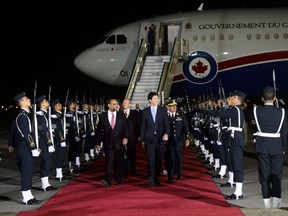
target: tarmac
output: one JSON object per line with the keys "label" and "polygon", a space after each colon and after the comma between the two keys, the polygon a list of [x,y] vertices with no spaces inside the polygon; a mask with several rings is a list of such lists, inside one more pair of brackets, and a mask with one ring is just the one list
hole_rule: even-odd
{"label": "tarmac", "polygon": [[[20,182],[20,175],[15,160],[15,155],[8,152],[7,148],[8,144],[8,131],[0,131],[0,150],[2,159],[0,162],[0,215],[11,216],[17,215],[20,211],[27,211],[36,210],[46,203],[51,198],[64,186],[73,180],[74,176],[69,173],[68,166],[63,167],[65,179],[60,182],[54,180],[55,174],[55,168],[51,167],[51,176],[49,180],[50,184],[59,189],[58,190],[45,192],[41,190],[41,184],[39,172],[36,172],[33,178],[33,183],[32,194],[38,199],[43,202],[39,205],[22,205],[22,198],[19,184]],[[239,207],[245,216],[281,216],[288,215],[288,156],[286,153],[283,168],[282,191],[282,203],[280,209],[265,209],[264,206],[262,197],[260,184],[258,180],[258,174],[257,159],[252,142],[248,140],[246,144],[244,156],[244,162],[243,167],[244,169],[243,200],[226,200],[233,207]],[[215,183],[223,195],[223,196],[230,195],[234,192],[234,188],[226,188],[220,187],[220,183],[227,183],[227,178],[220,179],[212,178]],[[219,173],[213,169],[208,171],[211,175]],[[36,161],[35,168],[39,167],[41,166],[37,158]],[[211,166],[203,163],[203,166],[206,166],[208,170]]]}

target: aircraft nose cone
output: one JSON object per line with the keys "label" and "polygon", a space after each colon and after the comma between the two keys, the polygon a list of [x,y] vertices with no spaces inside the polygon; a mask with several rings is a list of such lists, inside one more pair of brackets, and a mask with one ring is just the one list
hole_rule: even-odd
{"label": "aircraft nose cone", "polygon": [[91,49],[87,50],[86,50],[81,53],[77,56],[76,57],[74,60],[74,64],[76,68],[85,73],[91,73],[91,61],[92,63],[91,54]]}

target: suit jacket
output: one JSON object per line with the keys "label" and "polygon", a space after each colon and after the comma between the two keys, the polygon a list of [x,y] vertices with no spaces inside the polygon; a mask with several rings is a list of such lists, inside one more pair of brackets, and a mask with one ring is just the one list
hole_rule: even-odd
{"label": "suit jacket", "polygon": [[105,151],[110,150],[114,148],[117,150],[125,149],[122,143],[123,138],[129,138],[129,131],[127,125],[127,121],[123,113],[119,112],[116,113],[116,120],[115,125],[113,130],[111,126],[108,117],[108,112],[105,112],[99,115],[99,121],[96,132],[96,145],[100,145],[102,141],[103,143],[103,150]]}
{"label": "suit jacket", "polygon": [[142,141],[144,141],[146,146],[147,145],[152,144],[154,135],[158,137],[157,138],[160,144],[162,142],[162,138],[164,134],[168,134],[169,136],[170,130],[170,125],[169,118],[167,114],[167,109],[163,107],[159,106],[157,106],[157,111],[156,116],[155,123],[154,123],[151,111],[151,108],[149,107],[144,108],[142,113],[141,130],[140,134],[141,136]]}
{"label": "suit jacket", "polygon": [[130,148],[135,147],[138,137],[140,137],[141,119],[141,115],[140,117],[138,111],[132,110],[130,108],[130,112],[127,118],[127,126],[129,130],[128,146],[126,147]]}
{"label": "suit jacket", "polygon": [[[279,138],[264,137],[256,136],[255,152],[259,153],[268,154],[270,155],[283,154],[283,150],[284,151],[287,144],[287,134],[288,128],[286,115],[285,114],[282,127],[280,131],[281,137]],[[282,115],[282,113],[281,109],[276,107],[272,105],[263,105],[265,106],[258,107],[256,108],[256,112],[257,120],[258,120],[261,132],[270,133],[276,133],[279,127]],[[256,119],[255,116],[254,114],[254,118]]]}

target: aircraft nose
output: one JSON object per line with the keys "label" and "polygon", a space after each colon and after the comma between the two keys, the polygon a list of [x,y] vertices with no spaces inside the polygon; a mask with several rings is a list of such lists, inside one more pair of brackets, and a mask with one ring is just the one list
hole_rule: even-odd
{"label": "aircraft nose", "polygon": [[92,58],[91,56],[92,52],[91,54],[91,49],[87,49],[89,50],[86,50],[81,53],[77,56],[75,57],[74,62],[75,67],[81,71],[85,73],[87,73],[91,72],[91,68],[92,64],[91,66]]}

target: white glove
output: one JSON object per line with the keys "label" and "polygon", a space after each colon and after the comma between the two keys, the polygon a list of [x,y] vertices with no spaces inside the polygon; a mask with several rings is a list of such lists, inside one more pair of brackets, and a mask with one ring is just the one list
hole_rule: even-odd
{"label": "white glove", "polygon": [[75,138],[76,143],[77,142],[81,141],[80,140],[80,139],[77,135]]}
{"label": "white glove", "polygon": [[60,145],[62,147],[66,147],[66,142],[61,142]]}
{"label": "white glove", "polygon": [[95,136],[95,132],[91,132],[91,136]]}
{"label": "white glove", "polygon": [[48,152],[51,153],[55,152],[55,150],[54,146],[49,146],[48,148]]}
{"label": "white glove", "polygon": [[86,134],[84,134],[83,133],[82,138],[86,138]]}
{"label": "white glove", "polygon": [[33,151],[32,149],[32,155],[33,157],[37,157],[41,154],[40,153],[38,149],[34,149]]}

